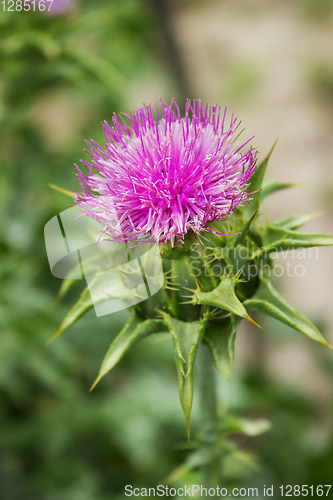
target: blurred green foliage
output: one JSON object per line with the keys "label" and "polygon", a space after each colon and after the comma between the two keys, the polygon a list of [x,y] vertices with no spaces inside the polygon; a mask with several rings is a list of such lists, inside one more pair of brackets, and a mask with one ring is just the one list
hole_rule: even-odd
{"label": "blurred green foliage", "polygon": [[308,17],[320,22],[327,21],[331,16],[333,8],[333,4],[332,0],[299,0],[303,11]]}
{"label": "blurred green foliage", "polygon": [[309,76],[313,89],[316,93],[318,97],[322,99],[326,103],[333,104],[333,65],[323,62],[314,62],[313,66]]}
{"label": "blurred green foliage", "polygon": [[[111,120],[112,112],[125,111],[128,89],[139,79],[148,80],[152,70],[170,83],[170,94],[177,89],[153,3],[136,0],[93,1],[78,2],[74,10],[63,16],[49,17],[39,13],[0,12],[0,149],[1,153],[0,208],[0,500],[101,500],[123,498],[124,485],[154,486],[184,461],[191,446],[187,444],[182,412],[178,399],[177,378],[170,341],[149,338],[130,352],[124,361],[90,394],[89,388],[96,375],[107,346],[126,320],[126,312],[99,319],[90,313],[50,346],[44,346],[77,295],[77,288],[61,305],[54,302],[60,282],[51,275],[46,258],[42,228],[50,218],[68,207],[68,199],[46,187],[51,182],[74,190],[78,188],[73,165],[82,155],[84,139],[92,137],[102,143],[100,121]],[[261,437],[233,436],[244,451],[244,455],[231,454],[225,464],[225,480],[230,486],[297,483],[319,484],[327,480],[333,457],[333,447],[330,432],[321,448],[312,446],[324,412],[315,412],[309,398],[285,387],[272,384],[264,375],[262,366],[254,370],[236,374],[228,405],[242,416],[266,417],[273,422],[273,430]],[[200,484],[201,477],[190,470],[179,483]],[[319,358],[331,375],[332,365],[317,348]],[[194,401],[193,434],[198,430],[198,411]],[[221,380],[219,389],[224,393],[228,390]]]}

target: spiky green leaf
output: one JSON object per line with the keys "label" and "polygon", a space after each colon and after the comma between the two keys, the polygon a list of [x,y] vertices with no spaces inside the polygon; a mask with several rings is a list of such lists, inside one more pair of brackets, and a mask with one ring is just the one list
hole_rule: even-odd
{"label": "spiky green leaf", "polygon": [[219,324],[209,323],[206,328],[203,340],[208,346],[217,368],[220,372],[227,380],[229,382],[234,362],[234,343],[237,329],[239,324],[240,318],[234,315]]}
{"label": "spiky green leaf", "polygon": [[275,222],[274,221],[274,226],[276,226],[280,228],[291,230],[295,230],[301,227],[310,221],[322,214],[324,212],[317,212],[319,213],[305,215],[291,216],[288,217],[282,220]]}
{"label": "spiky green leaf", "polygon": [[70,310],[66,315],[59,328],[50,339],[48,343],[52,342],[55,338],[59,336],[61,333],[72,325],[83,315],[90,309],[94,306],[88,288],[85,288],[81,295],[79,299]]}
{"label": "spiky green leaf", "polygon": [[193,370],[198,348],[203,336],[208,317],[206,315],[201,321],[189,322],[181,321],[172,317],[166,313],[162,313],[162,317],[168,326],[172,336],[176,358],[176,363],[178,375],[180,399],[185,416],[187,425],[188,436],[190,432],[190,419],[193,397]]}
{"label": "spiky green leaf", "polygon": [[327,346],[330,347],[317,328],[313,325],[311,321],[301,314],[282,297],[273,286],[268,278],[261,277],[259,287],[255,295],[243,303],[250,309],[262,312],[272,317],[294,329],[302,333],[310,338]]}
{"label": "spiky green leaf", "polygon": [[152,319],[144,320],[134,312],[133,312],[132,316],[128,322],[111,344],[102,363],[98,376],[91,389],[101,380],[101,378],[115,366],[128,350],[134,346],[149,335],[157,333],[168,332],[168,327],[162,320]]}
{"label": "spiky green leaf", "polygon": [[235,286],[238,279],[223,275],[219,284],[213,291],[209,292],[194,291],[192,302],[196,304],[208,305],[226,310],[257,325],[248,314],[243,304],[237,297],[235,293]]}
{"label": "spiky green leaf", "polygon": [[276,141],[270,151],[266,157],[257,167],[255,172],[251,178],[250,183],[249,192],[254,193],[251,196],[252,200],[244,207],[242,212],[245,219],[249,219],[259,209],[260,201],[260,191],[262,187],[264,177],[268,163],[268,162],[276,144]]}
{"label": "spiky green leaf", "polygon": [[274,180],[263,181],[262,189],[260,193],[260,200],[262,200],[268,196],[276,192],[293,187],[297,186],[297,184],[295,183],[291,183]]}
{"label": "spiky green leaf", "polygon": [[58,301],[60,301],[75,284],[79,280],[75,279],[63,279],[58,293],[56,299]]}
{"label": "spiky green leaf", "polygon": [[[89,282],[89,286],[82,293],[79,299],[66,315],[60,327],[51,338],[49,342],[53,341],[55,338],[72,325],[84,314],[92,307],[112,299],[124,301],[124,307],[132,305],[135,302],[139,302],[147,296],[144,284],[136,285],[131,278],[121,270],[117,269],[111,276],[104,272],[95,275]],[[130,266],[127,265],[122,267],[123,270]]]}
{"label": "spiky green leaf", "polygon": [[282,228],[269,223],[263,230],[262,235],[263,246],[254,253],[253,258],[263,254],[274,252],[284,251],[292,249],[316,247],[317,246],[326,246],[333,245],[333,236],[327,234],[315,233],[302,233]]}
{"label": "spiky green leaf", "polygon": [[246,236],[254,219],[257,214],[257,210],[252,216],[245,224],[238,235],[232,240],[231,239],[231,243],[228,242],[228,246],[235,247],[241,243],[242,243]]}
{"label": "spiky green leaf", "polygon": [[[63,281],[56,300],[62,299],[67,292],[71,289],[74,284],[78,281],[77,276],[84,274],[84,276],[88,276],[97,274],[112,268],[112,264],[115,267],[124,264],[123,256],[123,252],[121,248],[114,248],[106,254],[100,244],[98,250],[94,245],[94,250],[89,249],[89,251],[84,254],[84,258],[82,257],[82,253],[80,253],[80,262],[76,265],[67,273],[66,277]],[[124,269],[124,275],[129,275],[130,273],[126,271],[126,266]],[[142,282],[141,273],[140,275],[141,280]]]}

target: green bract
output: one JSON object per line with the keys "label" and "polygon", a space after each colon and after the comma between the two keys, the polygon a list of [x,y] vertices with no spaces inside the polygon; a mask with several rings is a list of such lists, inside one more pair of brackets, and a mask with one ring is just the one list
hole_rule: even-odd
{"label": "green bract", "polygon": [[[318,342],[330,347],[316,327],[285,300],[272,285],[271,277],[274,264],[273,253],[294,249],[333,244],[333,237],[325,234],[302,233],[295,231],[313,216],[301,216],[291,217],[276,223],[261,224],[259,214],[260,201],[267,195],[292,186],[292,184],[270,181],[262,182],[271,151],[252,176],[249,192],[254,192],[250,203],[237,209],[229,220],[211,222],[206,232],[202,233],[199,241],[196,233],[188,232],[183,245],[172,248],[169,243],[160,245],[165,278],[163,287],[156,294],[132,307],[132,317],[112,343],[104,359],[95,384],[119,362],[123,355],[133,346],[149,335],[168,331],[172,337],[175,353],[181,403],[189,430],[193,393],[193,370],[199,345],[202,341],[208,346],[217,369],[229,382],[234,360],[234,342],[239,322],[244,319],[256,324],[249,315],[251,311],[260,311],[282,322]],[[62,332],[93,306],[87,288],[66,317],[56,335]],[[64,295],[74,282],[70,277],[61,286],[60,296]],[[115,297],[122,292],[121,282],[115,288]],[[131,293],[134,297],[137,292],[134,279]],[[98,263],[94,262],[98,270]]]}

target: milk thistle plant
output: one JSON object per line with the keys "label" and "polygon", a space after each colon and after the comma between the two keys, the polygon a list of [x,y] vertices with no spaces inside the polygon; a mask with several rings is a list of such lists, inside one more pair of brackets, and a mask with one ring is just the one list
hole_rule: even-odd
{"label": "milk thistle plant", "polygon": [[[239,142],[239,124],[232,116],[230,122],[218,106],[187,101],[183,118],[176,103],[172,100],[171,105],[141,107],[130,116],[113,117],[113,127],[104,122],[105,147],[89,141],[91,162],[84,161],[86,172],[77,167],[83,193],[74,195],[76,203],[84,213],[102,224],[100,239],[124,243],[130,248],[149,243],[158,244],[163,266],[164,284],[157,293],[131,307],[131,318],[114,340],[106,354],[95,384],[115,366],[129,349],[149,335],[169,332],[172,338],[178,374],[180,400],[190,436],[190,418],[193,396],[193,373],[198,351],[201,364],[201,405],[204,418],[201,445],[187,460],[187,467],[207,466],[208,474],[212,475],[225,442],[222,438],[230,431],[257,433],[268,429],[268,424],[262,421],[249,427],[240,418],[222,422],[217,418],[214,379],[214,366],[229,382],[234,362],[234,342],[239,322],[243,319],[259,325],[250,317],[251,311],[261,311],[318,342],[330,347],[316,327],[283,298],[272,285],[271,278],[274,268],[272,254],[281,251],[333,244],[333,237],[324,234],[304,233],[296,231],[313,216],[292,216],[274,223],[260,217],[260,202],[270,194],[292,186],[288,183],[263,180],[271,152],[258,164],[256,151],[250,144],[253,138]],[[86,289],[60,326],[57,335],[74,322],[93,305]],[[62,286],[61,295],[68,289],[72,281],[68,278]],[[132,278],[131,292],[135,292],[138,283]],[[179,471],[169,479],[178,478]],[[125,272],[122,279],[129,280]]]}

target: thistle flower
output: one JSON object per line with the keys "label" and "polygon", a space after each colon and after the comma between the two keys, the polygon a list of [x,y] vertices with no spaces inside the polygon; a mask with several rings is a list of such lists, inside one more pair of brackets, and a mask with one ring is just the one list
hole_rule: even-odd
{"label": "thistle flower", "polygon": [[[148,266],[146,254],[129,255],[126,269],[112,275],[112,285],[100,290],[99,285],[109,284],[109,262],[104,255],[93,261],[94,279],[67,315],[55,336],[65,330],[93,306],[94,288],[98,291],[96,301],[103,304],[120,298],[131,305],[132,317],[113,341],[107,352],[94,385],[115,366],[131,347],[150,335],[168,332],[172,336],[177,366],[180,399],[189,432],[193,393],[193,372],[197,353],[202,343],[208,347],[217,369],[229,381],[233,369],[235,336],[241,319],[252,321],[247,310],[266,314],[318,342],[333,349],[314,325],[283,298],[271,283],[275,262],[273,255],[282,250],[333,245],[333,237],[325,234],[298,232],[299,228],[314,216],[292,216],[276,222],[264,221],[259,217],[261,200],[293,184],[272,180],[265,184],[264,176],[272,150],[256,167],[256,154],[248,142],[238,145],[236,133],[239,126],[233,118],[228,126],[218,106],[202,106],[201,102],[186,103],[185,118],[181,118],[177,104],[173,100],[170,106],[162,105],[161,119],[154,105],[155,119],[151,105],[140,108],[120,124],[115,115],[113,119],[114,129],[104,122],[106,144],[104,149],[94,142],[90,143],[92,163],[84,162],[88,169],[88,176],[78,169],[84,195],[78,196],[76,201],[83,212],[104,224],[103,235],[120,242],[134,240],[184,244],[181,249],[160,245],[164,281],[157,292],[148,293],[149,283],[154,281],[155,266]],[[211,442],[211,433],[203,444],[203,455],[215,460],[217,443],[221,442],[216,428],[217,440],[210,455],[207,451],[207,442]],[[61,295],[67,292],[74,280],[68,279],[61,291]],[[251,179],[251,199],[247,190]],[[236,209],[236,217],[227,217]],[[144,288],[147,292],[146,299],[141,295]],[[208,408],[213,409],[217,405],[209,403]],[[70,196],[74,193],[59,189]],[[136,269],[133,262],[136,257],[138,262]]]}
{"label": "thistle flower", "polygon": [[85,195],[77,197],[76,201],[83,211],[105,225],[104,234],[116,241],[138,240],[163,242],[170,241],[172,247],[175,241],[183,242],[185,234],[191,229],[197,234],[207,229],[206,224],[217,219],[224,219],[243,202],[249,200],[247,189],[249,180],[256,168],[256,154],[251,145],[246,151],[242,151],[252,138],[242,144],[237,143],[239,123],[232,116],[230,124],[226,126],[226,109],[221,116],[221,108],[216,105],[204,107],[200,101],[186,102],[185,118],[181,118],[179,108],[173,99],[170,105],[164,105],[161,100],[162,117],[159,117],[157,108],[154,104],[155,118],[151,105],[139,108],[130,116],[124,115],[127,121],[122,118],[120,124],[115,114],[113,118],[114,129],[104,121],[103,125],[106,142],[104,149],[93,141],[87,143],[91,149],[92,163],[84,162],[90,172],[86,176],[78,167],[80,182]]}

